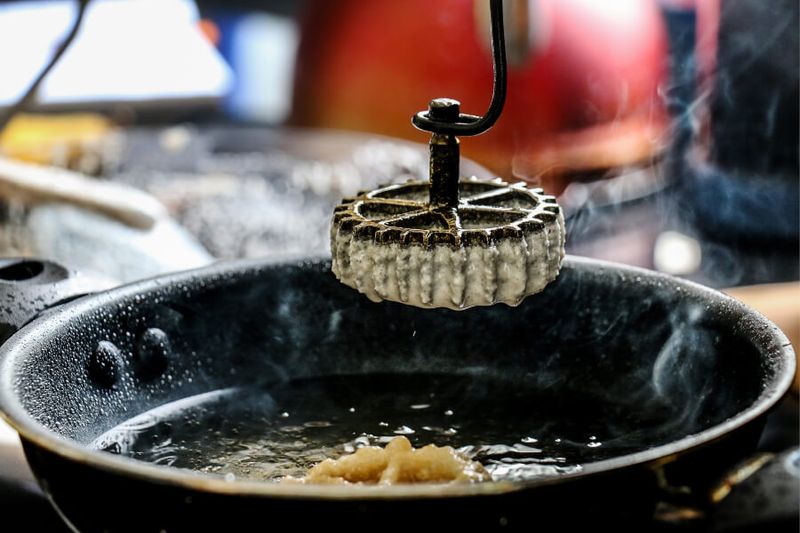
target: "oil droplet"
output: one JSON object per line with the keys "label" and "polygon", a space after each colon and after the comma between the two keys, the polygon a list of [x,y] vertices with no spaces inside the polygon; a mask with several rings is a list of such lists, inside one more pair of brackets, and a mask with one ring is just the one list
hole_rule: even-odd
{"label": "oil droplet", "polygon": [[305,427],[310,428],[324,428],[329,427],[333,424],[327,421],[309,421],[304,424]]}
{"label": "oil droplet", "polygon": [[353,413],[357,410],[353,407],[351,407],[347,410],[351,413]]}
{"label": "oil droplet", "polygon": [[453,416],[454,412],[452,410],[448,409],[449,410],[444,411],[444,415],[447,416]]}

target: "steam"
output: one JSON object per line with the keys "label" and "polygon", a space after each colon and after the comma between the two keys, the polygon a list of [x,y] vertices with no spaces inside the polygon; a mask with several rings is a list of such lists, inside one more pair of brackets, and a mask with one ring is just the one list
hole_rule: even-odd
{"label": "steam", "polygon": [[681,415],[675,418],[682,421],[695,418],[695,414],[709,390],[710,376],[708,360],[716,356],[714,347],[707,330],[698,325],[703,313],[699,306],[693,305],[670,316],[671,334],[659,351],[652,369],[652,381],[654,390],[659,397],[677,403],[676,407],[682,410]]}
{"label": "steam", "polygon": [[[692,264],[692,268],[673,272],[716,287],[773,281],[777,277],[796,278],[797,229],[800,225],[797,182],[798,112],[797,3],[785,1],[768,3],[747,0],[717,5],[717,12],[698,2],[697,12],[663,9],[670,36],[669,79],[658,88],[658,98],[671,117],[666,138],[654,140],[666,148],[648,161],[626,167],[619,167],[591,176],[585,172],[570,182],[559,199],[567,219],[567,252],[654,268],[660,266],[652,256],[653,245],[665,231],[689,243],[688,249],[701,249],[700,261],[686,259],[682,264]],[[793,266],[785,268],[775,261],[794,257]]]}

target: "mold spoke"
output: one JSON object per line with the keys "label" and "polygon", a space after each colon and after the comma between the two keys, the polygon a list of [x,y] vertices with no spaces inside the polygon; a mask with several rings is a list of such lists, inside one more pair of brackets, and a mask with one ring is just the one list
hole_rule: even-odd
{"label": "mold spoke", "polygon": [[437,214],[447,227],[451,231],[461,231],[462,227],[461,225],[461,221],[458,209],[448,209],[446,210],[440,210],[436,211]]}
{"label": "mold spoke", "polygon": [[470,206],[475,205],[480,205],[479,202],[487,200],[498,201],[505,199],[511,199],[516,192],[514,189],[503,187],[496,190],[487,191],[463,198],[462,199],[462,203]]}
{"label": "mold spoke", "polygon": [[400,207],[406,207],[420,209],[427,207],[427,203],[419,200],[411,200],[396,198],[375,197],[371,197],[364,202],[368,203],[372,203],[376,204]]}
{"label": "mold spoke", "polygon": [[501,207],[469,205],[461,208],[461,211],[472,214],[508,216],[514,216],[522,218],[527,217],[529,213],[529,211],[522,209],[507,207]]}
{"label": "mold spoke", "polygon": [[406,227],[411,223],[422,220],[425,217],[429,217],[429,212],[425,210],[417,210],[380,220],[379,223],[386,226],[399,225]]}

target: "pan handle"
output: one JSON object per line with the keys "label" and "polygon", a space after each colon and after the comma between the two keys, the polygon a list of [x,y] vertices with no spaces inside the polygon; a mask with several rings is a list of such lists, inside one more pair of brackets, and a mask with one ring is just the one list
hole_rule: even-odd
{"label": "pan handle", "polygon": [[800,447],[794,446],[780,453],[763,452],[754,454],[731,468],[706,491],[692,497],[689,487],[660,487],[661,499],[655,510],[655,521],[667,526],[688,528],[694,531],[749,531],[761,524],[779,525],[784,524],[796,524],[798,515],[797,502],[800,497]]}
{"label": "pan handle", "polygon": [[733,468],[717,486],[712,493],[714,524],[720,530],[744,526],[755,527],[759,524],[779,524],[796,525],[798,516],[797,502],[800,501],[800,447],[795,446],[780,453],[764,453],[753,457]]}
{"label": "pan handle", "polygon": [[80,274],[51,261],[34,258],[0,258],[0,344],[4,343],[8,338],[43,311],[85,295],[107,289],[114,285],[112,281]]}

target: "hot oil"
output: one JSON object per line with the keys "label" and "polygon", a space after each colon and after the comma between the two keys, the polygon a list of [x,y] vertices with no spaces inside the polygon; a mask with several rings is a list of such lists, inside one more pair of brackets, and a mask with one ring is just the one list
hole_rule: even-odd
{"label": "hot oil", "polygon": [[[397,435],[407,436],[416,447],[432,444],[453,446],[469,458],[482,462],[495,480],[521,479],[575,472],[587,463],[639,450],[647,446],[641,430],[663,424],[657,413],[631,407],[629,411],[597,399],[557,397],[505,381],[473,375],[390,375],[338,376],[295,380],[262,389],[228,389],[199,395],[159,407],[119,425],[95,440],[91,446],[151,463],[221,475],[227,478],[272,481],[288,476],[302,476],[313,465],[329,457],[334,459],[367,445],[383,445]],[[609,416],[616,421],[608,425]]]}

